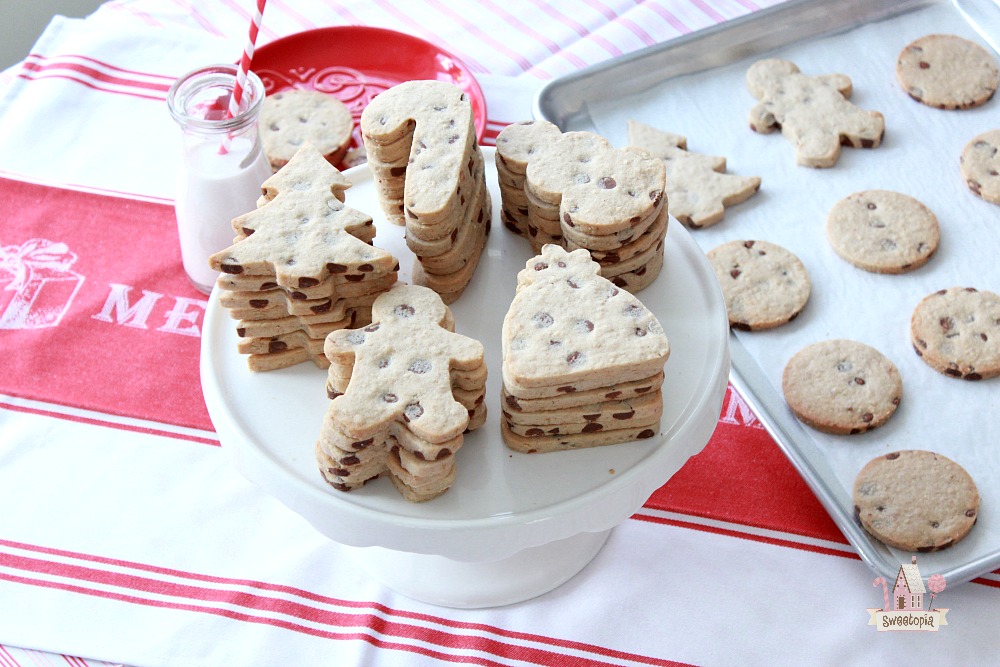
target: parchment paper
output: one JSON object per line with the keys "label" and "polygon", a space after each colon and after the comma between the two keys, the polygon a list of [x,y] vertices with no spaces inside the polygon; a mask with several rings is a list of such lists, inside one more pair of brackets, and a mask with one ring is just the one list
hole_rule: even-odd
{"label": "parchment paper", "polygon": [[[626,121],[631,118],[687,137],[689,151],[726,156],[730,173],[762,176],[762,191],[745,203],[729,208],[722,223],[691,233],[704,251],[731,239],[765,239],[786,247],[802,259],[812,278],[812,295],[804,311],[794,322],[771,331],[734,334],[760,366],[769,386],[762,389],[780,393],[781,373],[788,359],[805,345],[831,338],[850,338],[874,346],[898,365],[905,389],[897,414],[882,428],[856,436],[828,436],[791,421],[792,444],[818,465],[838,504],[852,513],[851,489],[857,472],[871,458],[896,449],[930,449],[961,463],[976,480],[982,499],[979,521],[965,541],[943,552],[920,555],[921,568],[930,575],[978,561],[993,569],[1000,565],[1000,378],[978,382],[951,379],[931,369],[914,354],[908,334],[913,307],[927,294],[946,287],[969,286],[1000,293],[1000,208],[971,194],[959,172],[959,152],[974,135],[1000,126],[1000,95],[977,110],[939,111],[910,99],[896,81],[895,64],[900,50],[912,40],[930,33],[955,33],[989,47],[954,7],[939,5],[768,54],[794,61],[805,74],[844,73],[854,83],[853,102],[862,108],[882,111],[887,121],[883,145],[873,150],[845,147],[834,169],[813,169],[796,165],[791,144],[778,133],[763,135],[749,130],[748,113],[756,101],[745,88],[745,72],[756,57],[702,73],[676,78],[640,95],[589,105],[598,132],[620,147],[627,144]],[[938,216],[942,236],[938,253],[922,268],[904,275],[876,275],[854,267],[835,255],[825,236],[827,211],[842,197],[867,188],[895,190],[918,198]],[[895,562],[909,562],[911,553],[891,552]]]}

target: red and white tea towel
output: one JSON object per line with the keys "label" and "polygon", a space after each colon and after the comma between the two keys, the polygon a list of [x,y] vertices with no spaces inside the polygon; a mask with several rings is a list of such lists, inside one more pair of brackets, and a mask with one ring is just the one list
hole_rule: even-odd
{"label": "red and white tea towel", "polygon": [[[250,2],[110,2],[88,20],[54,20],[24,64],[0,78],[0,508],[0,644],[97,660],[137,665],[571,665],[989,663],[997,653],[1000,576],[945,590],[935,603],[953,610],[939,633],[877,633],[866,610],[882,603],[872,577],[737,394],[727,395],[718,430],[709,445],[613,534],[596,559],[571,581],[536,600],[496,609],[457,611],[408,600],[368,579],[341,547],[318,534],[305,521],[238,475],[216,437],[202,399],[198,375],[199,339],[206,298],[188,285],[181,268],[171,198],[177,134],[163,101],[172,78],[198,65],[235,59],[243,45]],[[486,94],[493,136],[504,124],[527,117],[541,79],[754,10],[747,0],[534,2],[301,2],[269,1],[260,43],[296,31],[329,24],[378,24],[428,38],[469,60]],[[0,646],[0,666],[47,659]]]}

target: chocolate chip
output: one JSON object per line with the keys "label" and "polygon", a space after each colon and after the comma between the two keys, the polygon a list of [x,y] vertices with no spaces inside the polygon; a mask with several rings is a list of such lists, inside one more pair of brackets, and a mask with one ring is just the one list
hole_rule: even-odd
{"label": "chocolate chip", "polygon": [[566,362],[570,365],[578,365],[583,363],[585,359],[585,355],[579,351],[574,351],[566,357]]}
{"label": "chocolate chip", "polygon": [[539,312],[533,316],[532,321],[537,328],[546,328],[554,324],[554,319],[548,312]]}
{"label": "chocolate chip", "polygon": [[614,419],[623,420],[627,420],[632,418],[635,414],[635,410],[632,410],[628,412],[618,413],[613,413],[612,415]]}
{"label": "chocolate chip", "polygon": [[738,278],[741,274],[741,271],[738,269],[732,269],[729,273],[730,277],[734,279]]}
{"label": "chocolate chip", "polygon": [[418,403],[412,403],[405,406],[403,413],[404,418],[408,423],[412,420],[416,420],[424,414],[424,408]]}
{"label": "chocolate chip", "polygon": [[370,446],[374,443],[374,438],[369,438],[369,439],[358,441],[351,443],[350,448],[356,451],[363,449]]}
{"label": "chocolate chip", "polygon": [[369,332],[373,332],[378,330],[380,328],[380,324],[378,323],[372,323],[364,328],[363,331]]}
{"label": "chocolate chip", "polygon": [[572,386],[563,386],[557,388],[557,392],[566,393],[573,393],[577,391],[576,387]]}
{"label": "chocolate chip", "polygon": [[521,407],[519,403],[515,397],[508,395],[505,399],[507,406],[514,410],[520,411]]}
{"label": "chocolate chip", "polygon": [[544,431],[540,428],[534,427],[536,428],[530,428],[526,430],[525,434],[530,437],[536,437],[544,435]]}
{"label": "chocolate chip", "polygon": [[393,311],[394,316],[405,319],[412,317],[415,313],[415,309],[411,306],[407,304],[400,304],[395,307]]}
{"label": "chocolate chip", "polygon": [[900,453],[898,452],[893,452],[886,455],[885,454],[885,459],[888,460],[894,460],[900,457]]}
{"label": "chocolate chip", "polygon": [[597,432],[603,430],[603,425],[599,423],[595,422],[590,422],[583,427],[582,430],[583,433],[588,433]]}
{"label": "chocolate chip", "polygon": [[432,364],[429,360],[423,359],[417,359],[410,364],[407,370],[410,372],[417,374],[426,374],[431,370]]}
{"label": "chocolate chip", "polygon": [[637,434],[637,439],[647,439],[653,437],[656,433],[651,429],[646,429]]}
{"label": "chocolate chip", "polygon": [[279,340],[274,340],[269,342],[268,347],[268,352],[273,353],[285,351],[288,347],[286,342]]}
{"label": "chocolate chip", "polygon": [[387,393],[382,395],[382,400],[387,403],[394,403],[398,401],[398,397],[392,393]]}
{"label": "chocolate chip", "polygon": [[251,299],[248,304],[253,308],[259,309],[267,307],[269,305],[269,301],[265,299]]}
{"label": "chocolate chip", "polygon": [[537,262],[533,267],[535,271],[540,271],[548,268],[548,264],[547,264],[543,262]]}
{"label": "chocolate chip", "polygon": [[223,263],[220,267],[221,272],[232,275],[237,275],[242,274],[244,270],[243,267],[237,264],[227,264]]}
{"label": "chocolate chip", "polygon": [[614,178],[606,176],[598,179],[598,186],[602,189],[611,189],[615,188],[617,184]]}

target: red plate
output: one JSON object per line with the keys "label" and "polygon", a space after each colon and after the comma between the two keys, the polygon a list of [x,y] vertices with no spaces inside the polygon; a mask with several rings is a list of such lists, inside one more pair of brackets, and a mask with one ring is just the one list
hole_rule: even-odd
{"label": "red plate", "polygon": [[318,90],[334,95],[348,106],[355,120],[351,149],[362,146],[358,120],[363,110],[375,95],[397,84],[410,80],[439,80],[453,83],[465,91],[471,100],[477,137],[481,142],[486,124],[486,104],[480,86],[466,65],[449,53],[417,37],[381,28],[357,26],[340,26],[316,29],[293,34],[261,46],[255,52],[251,69],[262,79],[266,94],[294,88]]}

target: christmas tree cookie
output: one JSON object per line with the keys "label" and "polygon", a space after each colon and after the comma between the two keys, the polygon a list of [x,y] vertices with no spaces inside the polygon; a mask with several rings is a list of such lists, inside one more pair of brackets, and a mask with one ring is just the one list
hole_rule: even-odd
{"label": "christmas tree cookie", "polygon": [[310,144],[305,144],[286,165],[264,182],[257,209],[233,219],[234,244],[209,258],[209,265],[222,273],[215,284],[221,292],[220,302],[237,321],[238,351],[247,355],[251,370],[274,370],[310,360],[323,369],[329,364],[323,353],[323,340],[330,331],[369,324],[373,300],[395,284],[399,265],[394,255],[373,245],[375,231],[371,217],[342,203],[351,183]]}
{"label": "christmas tree cookie", "polygon": [[723,219],[725,207],[744,202],[760,189],[761,179],[756,176],[743,176],[726,173],[726,158],[687,152],[687,142],[685,137],[662,131],[636,121],[628,121],[629,145],[644,148],[653,155],[663,160],[666,167],[666,192],[669,212],[681,223],[693,228],[712,226]]}

